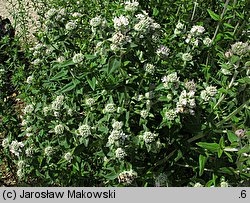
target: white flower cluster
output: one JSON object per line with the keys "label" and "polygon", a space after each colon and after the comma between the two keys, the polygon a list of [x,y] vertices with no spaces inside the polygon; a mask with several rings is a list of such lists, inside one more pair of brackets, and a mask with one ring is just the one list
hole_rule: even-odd
{"label": "white flower cluster", "polygon": [[72,17],[77,18],[81,18],[83,15],[82,14],[78,12],[74,12],[72,15]]}
{"label": "white flower cluster", "polygon": [[46,106],[44,107],[43,108],[43,112],[45,116],[47,116],[50,110],[50,108]]}
{"label": "white flower cluster", "polygon": [[37,65],[39,65],[42,61],[42,60],[38,58],[39,59],[36,59],[31,63],[36,66]]}
{"label": "white flower cluster", "polygon": [[127,137],[125,133],[124,134],[123,130],[119,129],[121,130],[113,129],[111,133],[108,138],[108,145],[112,145],[120,141],[125,139]]}
{"label": "white flower cluster", "polygon": [[146,119],[148,117],[149,113],[149,111],[144,109],[145,110],[141,110],[140,114],[143,119]]}
{"label": "white flower cluster", "polygon": [[155,178],[155,187],[164,187],[168,186],[168,177],[165,173],[161,173],[156,177]]}
{"label": "white flower cluster", "polygon": [[73,21],[69,21],[65,26],[65,29],[70,31],[76,29],[77,27],[77,22]]}
{"label": "white flower cluster", "polygon": [[206,102],[208,101],[217,94],[217,88],[213,86],[209,86],[204,89],[206,90],[202,90],[200,95],[201,99],[205,101]]}
{"label": "white flower cluster", "polygon": [[123,122],[122,121],[118,121],[114,120],[112,125],[113,129],[117,130],[121,130],[123,126]]}
{"label": "white flower cluster", "polygon": [[117,148],[115,152],[116,156],[116,158],[121,159],[125,159],[123,158],[127,155],[125,151],[121,148]]}
{"label": "white flower cluster", "polygon": [[[55,100],[52,102],[51,106],[52,110],[56,110],[56,111],[60,110],[63,105],[64,96],[62,95],[58,95],[60,96],[57,96]],[[50,109],[44,109],[44,112],[48,110]]]}
{"label": "white flower cluster", "polygon": [[104,111],[104,113],[113,113],[117,110],[115,104],[113,103],[110,103],[106,104]]}
{"label": "white flower cluster", "polygon": [[150,74],[153,74],[155,70],[155,66],[149,63],[146,63],[144,66],[145,71]]}
{"label": "white flower cluster", "polygon": [[55,17],[55,15],[57,12],[57,10],[53,8],[49,10],[48,10],[45,15],[46,18],[52,18],[54,15]]}
{"label": "white flower cluster", "polygon": [[34,110],[34,106],[31,104],[27,105],[23,110],[24,115],[25,114],[29,114],[33,112]]}
{"label": "white flower cluster", "polygon": [[132,1],[128,1],[124,3],[125,7],[125,10],[128,11],[134,12],[138,9],[139,3],[136,1],[134,1],[130,2]]}
{"label": "white flower cluster", "polygon": [[90,20],[90,24],[92,27],[96,27],[100,26],[103,22],[103,18],[102,20],[101,16],[96,16],[98,17],[95,17]]}
{"label": "white flower cluster", "polygon": [[161,46],[156,50],[156,54],[160,57],[162,58],[166,58],[169,54],[170,50],[169,48],[163,45],[159,45]]}
{"label": "white flower cluster", "polygon": [[229,186],[228,182],[224,181],[223,180],[220,184],[220,187],[229,187]]}
{"label": "white flower cluster", "polygon": [[79,135],[86,138],[87,137],[91,135],[91,127],[89,125],[85,124],[82,125],[81,124],[77,130],[78,135]]}
{"label": "white flower cluster", "polygon": [[123,47],[125,44],[126,46],[126,44],[131,42],[131,38],[130,37],[123,34],[123,33],[119,31],[115,33],[114,34],[110,40],[113,43],[110,45],[110,49],[114,51],[118,51],[124,48]]}
{"label": "white flower cluster", "polygon": [[188,113],[188,111],[191,115],[195,115],[193,114],[195,113],[193,109],[196,107],[195,99],[194,94],[195,96],[195,91],[192,90],[188,92],[185,90],[183,90],[180,95],[179,100],[177,103],[176,112],[179,113]]}
{"label": "white flower cluster", "polygon": [[245,43],[241,42],[237,42],[232,45],[231,46],[231,50],[233,54],[240,56],[244,56],[249,54],[250,52],[250,47],[248,43],[247,42]]}
{"label": "white flower cluster", "polygon": [[58,57],[56,61],[60,63],[65,61],[66,60],[64,56],[59,56],[61,57]]}
{"label": "white flower cluster", "polygon": [[183,53],[182,56],[182,60],[186,62],[189,61],[193,60],[192,59],[192,55],[189,53]]}
{"label": "white flower cluster", "polygon": [[47,146],[44,150],[44,154],[49,157],[54,153],[54,149],[50,146]]}
{"label": "white flower cluster", "polygon": [[199,47],[199,40],[201,43],[202,41],[205,46],[210,46],[212,42],[212,40],[208,37],[203,38],[201,35],[205,32],[205,28],[202,26],[200,26],[196,25],[192,27],[188,34],[186,40],[185,38],[185,42],[192,45],[197,47],[198,45]]}
{"label": "white flower cluster", "polygon": [[56,21],[64,22],[65,20],[65,16],[68,15],[65,9],[63,8],[59,8],[57,9],[53,8],[49,10],[48,10],[46,14],[45,15],[46,18],[45,25],[46,26],[45,29],[47,31],[51,28],[52,28],[56,25]]}
{"label": "white flower cluster", "polygon": [[206,46],[210,46],[212,42],[212,41],[209,37],[205,37],[203,40],[203,44]]}
{"label": "white flower cluster", "polygon": [[135,171],[131,170],[129,171],[125,171],[121,172],[118,176],[119,183],[124,183],[128,185],[132,183],[137,177],[137,173]]}
{"label": "white flower cluster", "polygon": [[122,29],[123,28],[127,28],[127,27],[129,23],[129,22],[128,18],[122,15],[118,17],[115,17],[113,20],[114,24],[114,28],[118,30]]}
{"label": "white flower cluster", "polygon": [[19,157],[20,153],[23,151],[20,149],[24,147],[24,144],[21,142],[19,142],[15,140],[14,142],[13,140],[9,146],[10,152]]}
{"label": "white flower cluster", "polygon": [[85,101],[86,105],[91,106],[95,103],[95,99],[91,98],[87,98]]}
{"label": "white flower cluster", "polygon": [[171,121],[175,120],[175,119],[177,116],[177,111],[176,111],[172,109],[164,109],[164,119],[169,120],[167,121]]}
{"label": "white flower cluster", "polygon": [[184,28],[184,24],[183,24],[180,22],[178,22],[174,31],[174,34],[177,35],[181,34],[181,32],[182,32]]}
{"label": "white flower cluster", "polygon": [[9,146],[9,142],[8,138],[6,138],[2,140],[2,146],[3,148],[7,148]]}
{"label": "white flower cluster", "polygon": [[73,158],[72,154],[69,152],[68,152],[64,155],[64,159],[69,162],[71,162],[71,161]]}
{"label": "white flower cluster", "polygon": [[31,157],[34,153],[34,151],[33,147],[28,147],[25,151],[25,153],[27,157]]}
{"label": "white flower cluster", "polygon": [[193,35],[201,35],[205,30],[206,29],[202,26],[195,25],[191,28],[190,33]]}
{"label": "white flower cluster", "polygon": [[144,38],[144,36],[145,36],[152,31],[159,30],[161,28],[159,24],[155,22],[154,21],[151,17],[149,17],[147,13],[144,10],[143,14],[138,14],[137,13],[136,18],[138,21],[139,22],[134,25],[134,30],[140,33],[140,38]]}
{"label": "white flower cluster", "polygon": [[72,59],[74,63],[78,64],[82,63],[84,59],[84,55],[82,53],[78,53],[74,55]]}
{"label": "white flower cluster", "polygon": [[64,126],[61,124],[59,124],[55,126],[54,130],[55,134],[63,134],[64,130]]}
{"label": "white flower cluster", "polygon": [[24,170],[25,172],[25,167],[26,165],[24,161],[23,160],[19,160],[17,164],[18,168],[17,173],[18,178],[21,179],[24,177],[25,173]]}
{"label": "white flower cluster", "polygon": [[26,83],[31,84],[32,83],[34,79],[33,76],[29,76],[28,78],[27,76]]}
{"label": "white flower cluster", "polygon": [[165,88],[170,89],[173,87],[174,89],[178,89],[179,85],[179,77],[177,76],[177,72],[174,72],[168,75],[163,77],[162,79],[163,85]]}
{"label": "white flower cluster", "polygon": [[201,183],[197,182],[198,183],[194,183],[196,184],[192,187],[204,187]]}
{"label": "white flower cluster", "polygon": [[148,144],[154,142],[156,137],[159,136],[157,134],[147,131],[148,132],[144,132],[143,135],[143,139],[146,144]]}

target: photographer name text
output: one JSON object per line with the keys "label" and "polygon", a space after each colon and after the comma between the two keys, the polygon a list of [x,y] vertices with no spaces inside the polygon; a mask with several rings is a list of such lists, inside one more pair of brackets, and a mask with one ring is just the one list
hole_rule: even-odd
{"label": "photographer name text", "polygon": [[115,199],[116,195],[115,190],[99,191],[95,191],[75,190],[67,190],[67,192],[63,191],[52,191],[48,190],[42,191],[31,191],[23,190],[17,193],[15,190],[9,191],[5,190],[3,193],[3,198],[4,200],[11,199],[13,200],[18,199],[63,199],[61,198],[75,199]]}

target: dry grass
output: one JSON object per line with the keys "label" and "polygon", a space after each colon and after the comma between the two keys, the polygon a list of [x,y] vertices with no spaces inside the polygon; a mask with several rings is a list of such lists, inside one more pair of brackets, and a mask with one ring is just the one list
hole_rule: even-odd
{"label": "dry grass", "polygon": [[[9,18],[15,28],[17,32],[17,34],[23,35],[22,38],[27,38],[25,39],[29,41],[34,39],[32,34],[35,30],[37,26],[37,22],[38,16],[30,0],[24,0],[20,1],[16,0],[0,0],[0,15],[4,18]],[[8,2],[12,2],[11,4]],[[22,11],[24,12],[19,12]]]}

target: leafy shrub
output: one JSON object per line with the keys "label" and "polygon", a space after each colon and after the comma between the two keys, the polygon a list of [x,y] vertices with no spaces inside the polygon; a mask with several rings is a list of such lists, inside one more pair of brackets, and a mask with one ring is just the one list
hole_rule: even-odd
{"label": "leafy shrub", "polygon": [[[15,138],[6,134],[2,145],[6,154],[11,154],[17,167],[17,175],[20,181],[32,184],[60,186],[218,186],[237,186],[249,179],[249,87],[249,46],[244,28],[237,34],[237,14],[242,20],[246,14],[242,9],[244,4],[240,2],[232,6],[218,3],[212,8],[205,11],[190,2],[175,1],[174,6],[170,7],[168,2],[158,1],[127,2],[123,4],[106,1],[85,2],[71,1],[67,4],[63,1],[59,1],[51,9],[45,12],[42,21],[43,29],[36,34],[38,42],[32,47],[31,68],[26,72],[27,77],[20,87],[19,97],[25,103],[20,117],[21,133]],[[164,6],[169,6],[169,18],[163,11]],[[203,18],[194,21],[197,12],[201,12]],[[103,12],[96,14],[95,8],[104,8]],[[219,12],[224,5],[224,12],[220,15],[211,10]],[[180,15],[174,15],[174,9],[178,9]],[[213,25],[218,25],[212,36]],[[149,9],[149,13],[141,9]]]}

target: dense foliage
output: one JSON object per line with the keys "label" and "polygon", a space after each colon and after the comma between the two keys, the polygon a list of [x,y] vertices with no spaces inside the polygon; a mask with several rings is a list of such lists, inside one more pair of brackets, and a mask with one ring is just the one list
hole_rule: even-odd
{"label": "dense foliage", "polygon": [[[249,95],[250,74],[249,17],[247,1],[202,1],[202,3],[184,0],[166,1],[158,0],[138,1],[68,1],[58,0],[50,2],[51,8],[47,10],[35,3],[39,13],[41,26],[35,34],[37,40],[18,57],[19,46],[13,49],[5,44],[14,42],[7,37],[1,38],[1,53],[5,54],[0,70],[1,94],[0,130],[2,139],[1,153],[0,158],[7,171],[8,167],[21,184],[48,186],[219,186],[234,186],[249,185],[250,155],[250,126]],[[10,71],[11,77],[7,76],[6,71]],[[14,46],[19,42],[15,37]]]}

